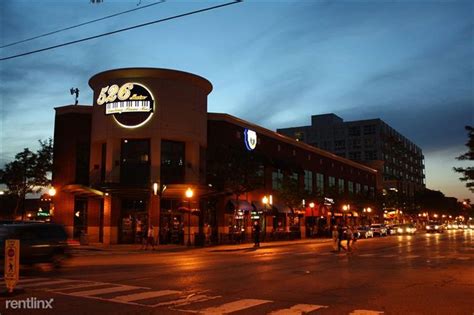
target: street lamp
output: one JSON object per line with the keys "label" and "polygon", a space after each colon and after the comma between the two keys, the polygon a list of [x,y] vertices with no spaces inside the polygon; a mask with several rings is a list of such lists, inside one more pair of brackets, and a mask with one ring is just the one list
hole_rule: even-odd
{"label": "street lamp", "polygon": [[186,198],[188,198],[188,237],[187,246],[191,246],[190,230],[191,218],[191,199],[193,196],[193,191],[192,189],[188,187],[185,193]]}
{"label": "street lamp", "polygon": [[311,230],[311,236],[313,236],[314,232],[314,209],[315,205],[314,202],[311,202],[309,205],[309,206],[311,210],[312,225]]}
{"label": "street lamp", "polygon": [[50,217],[53,216],[54,216],[54,210],[55,210],[54,206],[54,202],[53,198],[56,194],[57,191],[56,190],[54,187],[51,187],[48,191],[49,196],[51,197],[50,210]]}
{"label": "street lamp", "polygon": [[343,205],[342,209],[344,214],[344,224],[348,224],[347,223],[346,220],[347,222],[346,214],[349,209],[350,211],[350,206],[348,203],[347,205]]}

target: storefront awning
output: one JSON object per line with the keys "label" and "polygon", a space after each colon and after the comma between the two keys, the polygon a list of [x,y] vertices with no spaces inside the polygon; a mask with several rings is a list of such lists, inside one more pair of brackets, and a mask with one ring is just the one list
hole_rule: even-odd
{"label": "storefront awning", "polygon": [[103,192],[92,188],[87,186],[76,184],[70,184],[72,185],[68,185],[61,187],[61,191],[73,194],[78,196],[91,197],[101,198],[105,195],[104,194]]}
{"label": "storefront awning", "polygon": [[280,213],[284,213],[288,214],[293,212],[292,211],[291,208],[283,204],[274,204],[273,207],[276,211],[276,212]]}
{"label": "storefront awning", "polygon": [[227,208],[231,211],[245,211],[250,212],[255,210],[255,209],[252,204],[247,201],[243,200],[236,200],[230,199],[227,204]]}

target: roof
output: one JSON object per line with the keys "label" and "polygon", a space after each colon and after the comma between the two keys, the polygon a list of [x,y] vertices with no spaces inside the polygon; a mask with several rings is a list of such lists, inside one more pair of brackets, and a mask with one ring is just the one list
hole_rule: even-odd
{"label": "roof", "polygon": [[371,173],[376,174],[377,170],[364,165],[328,152],[318,148],[296,140],[260,126],[253,123],[249,122],[228,114],[218,113],[208,113],[208,120],[219,121],[224,121],[236,125],[238,125],[244,128],[249,128],[257,132],[266,136],[291,145],[298,147],[307,151],[312,152],[331,159]]}

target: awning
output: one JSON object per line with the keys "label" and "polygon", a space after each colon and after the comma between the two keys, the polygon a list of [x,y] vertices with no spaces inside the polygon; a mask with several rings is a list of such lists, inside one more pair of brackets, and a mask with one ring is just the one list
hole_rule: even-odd
{"label": "awning", "polygon": [[61,187],[61,191],[73,194],[78,196],[91,197],[101,198],[105,195],[104,194],[103,192],[92,188],[87,186],[76,184],[70,184],[72,185],[68,185]]}
{"label": "awning", "polygon": [[274,204],[273,207],[276,211],[276,212],[280,213],[284,213],[288,214],[293,212],[292,211],[291,208],[286,205],[282,204]]}
{"label": "awning", "polygon": [[245,211],[250,212],[255,210],[255,209],[252,204],[245,200],[238,200],[230,199],[227,204],[227,208],[231,211]]}

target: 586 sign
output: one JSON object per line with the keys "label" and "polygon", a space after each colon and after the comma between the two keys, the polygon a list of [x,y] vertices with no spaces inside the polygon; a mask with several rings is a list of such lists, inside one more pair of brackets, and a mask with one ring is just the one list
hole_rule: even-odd
{"label": "586 sign", "polygon": [[116,85],[116,84],[102,88],[99,95],[97,99],[97,104],[100,105],[107,103],[113,102],[118,99],[120,101],[125,101],[129,99],[131,95],[131,91],[134,87],[134,83],[126,83],[119,87],[120,86]]}

